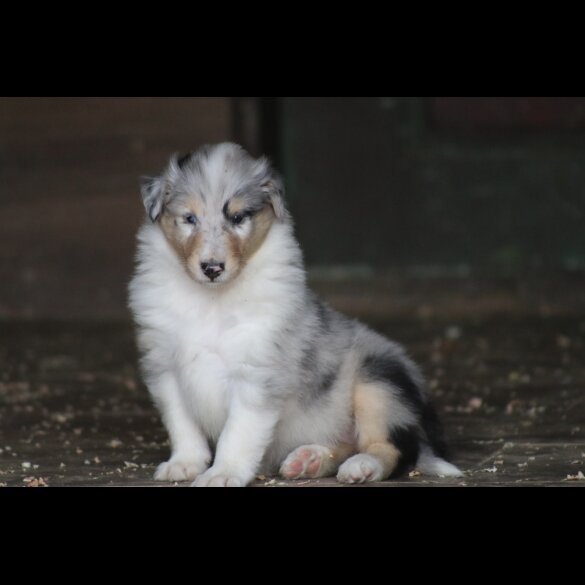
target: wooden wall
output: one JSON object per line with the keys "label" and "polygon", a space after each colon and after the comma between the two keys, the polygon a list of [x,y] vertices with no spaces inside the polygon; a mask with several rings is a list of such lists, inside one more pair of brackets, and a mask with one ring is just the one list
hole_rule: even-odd
{"label": "wooden wall", "polygon": [[125,312],[125,288],[131,272],[135,232],[144,215],[139,193],[139,176],[160,171],[173,151],[188,151],[204,143],[230,139],[230,103],[228,98],[0,98],[0,313],[0,317],[106,318],[123,316]]}

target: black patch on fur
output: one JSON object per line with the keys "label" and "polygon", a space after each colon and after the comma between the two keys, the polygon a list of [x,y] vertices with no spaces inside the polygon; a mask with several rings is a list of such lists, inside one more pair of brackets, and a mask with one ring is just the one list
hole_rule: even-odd
{"label": "black patch on fur", "polygon": [[301,371],[306,374],[318,371],[312,375],[307,375],[305,383],[307,387],[306,402],[309,403],[320,399],[329,394],[335,383],[339,370],[339,366],[332,369],[321,372],[318,367],[318,346],[314,343],[312,343],[304,349],[301,361]]}
{"label": "black patch on fur", "polygon": [[424,397],[423,390],[412,377],[407,368],[399,359],[384,355],[370,355],[363,361],[362,372],[366,379],[373,381],[389,382],[391,386],[399,391],[401,400],[412,410],[419,421],[422,428],[435,455],[447,460],[448,456],[448,451],[441,422],[433,405]]}
{"label": "black patch on fur", "polygon": [[420,448],[420,439],[416,427],[411,426],[407,427],[399,427],[392,430],[389,435],[389,441],[397,448],[400,453],[400,457],[397,465],[390,477],[393,478],[403,475],[408,470],[416,465],[418,459]]}
{"label": "black patch on fur", "polygon": [[318,385],[318,391],[320,395],[330,390],[334,384],[337,377],[337,370],[325,373],[321,378]]}
{"label": "black patch on fur", "polygon": [[180,170],[184,170],[184,169],[187,164],[191,159],[194,153],[195,152],[190,152],[188,153],[183,155],[178,158],[177,163],[178,166]]}
{"label": "black patch on fur", "polygon": [[341,365],[342,354],[336,359],[334,365],[329,362],[326,366],[322,362],[319,343],[331,332],[331,311],[322,302],[315,302],[316,330],[311,338],[307,340],[301,359],[300,367],[306,379],[305,383],[307,388],[306,401],[309,403],[327,396],[335,384]]}
{"label": "black patch on fur", "polygon": [[417,384],[410,375],[405,365],[397,359],[390,356],[382,355],[372,355],[365,358],[362,367],[362,373],[369,381],[379,381],[389,383],[394,387],[400,391],[400,397],[408,404],[418,417],[422,417],[424,407],[423,398]]}

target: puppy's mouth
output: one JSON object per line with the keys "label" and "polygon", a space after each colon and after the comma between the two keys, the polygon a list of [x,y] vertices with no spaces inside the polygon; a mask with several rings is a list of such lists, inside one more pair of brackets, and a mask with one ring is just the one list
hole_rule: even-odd
{"label": "puppy's mouth", "polygon": [[208,288],[217,288],[222,286],[226,284],[231,281],[230,275],[228,275],[224,274],[218,275],[211,278],[200,275],[191,275],[191,276],[195,282]]}
{"label": "puppy's mouth", "polygon": [[198,275],[194,276],[190,274],[191,278],[198,284],[203,285],[209,287],[216,287],[226,283],[226,279],[219,277],[211,279],[204,277]]}

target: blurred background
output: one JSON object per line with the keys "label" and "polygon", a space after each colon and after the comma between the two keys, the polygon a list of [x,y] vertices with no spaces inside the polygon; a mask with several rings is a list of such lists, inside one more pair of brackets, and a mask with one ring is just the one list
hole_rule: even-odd
{"label": "blurred background", "polygon": [[[131,272],[135,232],[143,216],[138,178],[160,172],[172,152],[185,152],[212,141],[237,140],[255,154],[267,153],[285,175],[290,205],[313,281],[336,282],[335,291],[341,296],[345,280],[393,283],[396,306],[410,307],[408,297],[414,294],[419,310],[423,296],[432,307],[424,282],[440,280],[443,287],[497,305],[523,295],[523,302],[547,304],[553,288],[567,293],[566,303],[579,302],[565,290],[585,269],[585,97],[528,97],[198,98],[0,98],[0,239],[0,317],[48,318],[125,318],[125,287]],[[364,310],[377,308],[382,300],[366,290],[359,301]]]}
{"label": "blurred background", "polygon": [[[284,175],[288,201],[308,266],[310,283],[333,305],[404,344],[423,369],[445,424],[454,462],[468,473],[460,485],[562,485],[573,481],[585,486],[585,153],[585,97],[196,97],[192,98],[0,98],[0,485],[152,485],[154,467],[168,457],[168,438],[138,374],[133,326],[126,305],[126,287],[132,273],[136,231],[145,216],[139,190],[140,176],[159,174],[173,152],[187,152],[207,143],[234,140],[256,155],[268,154]],[[403,485],[444,482],[415,475],[401,479]]]}

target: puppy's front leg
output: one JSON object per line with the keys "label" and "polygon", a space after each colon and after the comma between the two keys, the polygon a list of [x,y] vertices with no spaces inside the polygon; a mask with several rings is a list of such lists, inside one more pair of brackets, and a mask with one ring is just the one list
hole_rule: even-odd
{"label": "puppy's front leg", "polygon": [[159,464],[153,479],[161,481],[179,481],[192,480],[208,468],[211,457],[211,453],[205,437],[184,405],[180,390],[175,377],[169,371],[156,376],[151,376],[148,382],[149,389],[161,412],[165,426],[169,434],[172,450],[171,458],[166,462]]}
{"label": "puppy's front leg", "polygon": [[268,406],[263,399],[246,400],[242,395],[237,395],[234,399],[223,431],[219,439],[214,462],[211,468],[197,478],[192,485],[196,487],[242,487],[251,482],[254,478],[260,463],[272,438],[274,428],[278,420],[280,413],[276,408]]}

